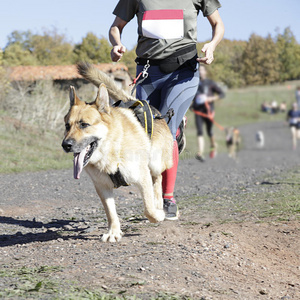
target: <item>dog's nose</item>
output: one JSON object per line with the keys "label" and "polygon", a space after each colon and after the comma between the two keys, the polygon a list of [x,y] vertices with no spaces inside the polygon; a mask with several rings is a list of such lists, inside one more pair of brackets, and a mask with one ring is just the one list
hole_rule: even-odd
{"label": "dog's nose", "polygon": [[72,139],[66,139],[68,140],[63,140],[62,145],[63,148],[67,153],[71,151],[72,147],[74,144],[74,140]]}

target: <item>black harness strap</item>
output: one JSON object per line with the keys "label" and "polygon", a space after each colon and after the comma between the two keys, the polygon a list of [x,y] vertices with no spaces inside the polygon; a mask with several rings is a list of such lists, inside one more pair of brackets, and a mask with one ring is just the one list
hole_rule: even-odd
{"label": "black harness strap", "polygon": [[[163,119],[168,118],[168,124],[174,114],[174,109],[169,109],[166,115],[161,115],[157,109],[152,108],[146,100],[133,100],[125,102],[119,100],[113,104],[113,107],[119,107],[132,109],[134,113],[138,120],[144,128],[146,132],[151,140],[153,133],[153,119]],[[110,177],[114,185],[114,188],[118,188],[121,186],[128,186],[128,185],[124,178],[119,169],[118,169],[116,173],[112,174],[108,174]]]}
{"label": "black harness strap", "polygon": [[133,100],[125,102],[124,102],[120,100],[113,104],[113,107],[119,107],[132,109],[134,113],[138,120],[141,124],[150,138],[152,138],[153,132],[153,117],[152,110],[149,104],[146,100]]}
{"label": "black harness strap", "polygon": [[153,115],[153,118],[156,119],[165,119],[169,118],[168,119],[167,123],[168,125],[171,119],[174,115],[174,110],[171,108],[170,108],[165,115],[157,114]]}
{"label": "black harness strap", "polygon": [[124,178],[119,169],[118,169],[116,173],[112,174],[108,174],[110,177],[114,185],[114,188],[119,188],[121,186],[128,186],[128,185]]}

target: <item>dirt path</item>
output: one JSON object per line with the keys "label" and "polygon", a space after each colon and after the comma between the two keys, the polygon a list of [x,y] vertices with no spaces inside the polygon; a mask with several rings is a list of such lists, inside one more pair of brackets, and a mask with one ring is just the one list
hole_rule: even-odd
{"label": "dirt path", "polygon": [[[0,270],[27,268],[60,267],[51,277],[65,286],[72,281],[81,286],[102,291],[109,294],[127,296],[138,295],[141,300],[164,294],[176,295],[180,298],[189,297],[195,299],[300,299],[300,225],[296,218],[284,222],[273,219],[261,221],[261,212],[256,197],[261,193],[271,194],[281,187],[272,183],[282,180],[282,174],[299,166],[299,149],[292,152],[289,131],[283,122],[246,125],[241,130],[244,146],[236,161],[229,159],[226,154],[219,154],[216,159],[201,163],[192,158],[180,162],[176,193],[181,213],[180,221],[166,221],[157,225],[151,224],[142,217],[142,202],[135,188],[121,188],[116,191],[116,202],[125,235],[119,244],[103,244],[98,237],[106,231],[106,219],[91,182],[85,174],[79,181],[72,180],[72,170],[0,176]],[[256,149],[254,141],[255,132],[259,129],[265,132],[266,144],[265,149]],[[13,276],[0,276],[0,291],[17,284]],[[44,293],[42,297],[36,294],[37,299],[53,299],[53,295]]]}

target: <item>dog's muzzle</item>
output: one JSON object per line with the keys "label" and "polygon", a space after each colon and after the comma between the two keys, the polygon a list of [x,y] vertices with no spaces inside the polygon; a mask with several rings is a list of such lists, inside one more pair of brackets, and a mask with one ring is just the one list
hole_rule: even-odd
{"label": "dog's muzzle", "polygon": [[68,152],[72,152],[72,147],[74,146],[75,142],[75,140],[73,139],[66,139],[66,140],[64,139],[62,143],[62,146],[65,152],[70,153]]}

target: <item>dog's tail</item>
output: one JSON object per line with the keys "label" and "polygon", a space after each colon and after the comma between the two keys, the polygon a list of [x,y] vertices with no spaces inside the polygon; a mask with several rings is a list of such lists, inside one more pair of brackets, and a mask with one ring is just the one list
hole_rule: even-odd
{"label": "dog's tail", "polygon": [[80,75],[84,77],[87,80],[94,84],[95,86],[99,87],[101,83],[105,84],[108,91],[110,97],[116,101],[121,100],[125,102],[129,101],[130,100],[135,100],[137,99],[133,97],[128,94],[123,90],[118,87],[112,78],[111,78],[106,74],[92,65],[86,62],[81,62],[77,64],[77,69]]}

